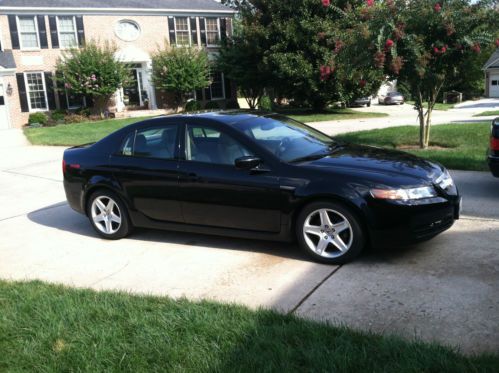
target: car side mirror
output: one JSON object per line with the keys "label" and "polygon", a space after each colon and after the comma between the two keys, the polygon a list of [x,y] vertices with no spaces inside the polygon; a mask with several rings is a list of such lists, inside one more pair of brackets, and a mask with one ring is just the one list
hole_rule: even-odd
{"label": "car side mirror", "polygon": [[250,170],[255,168],[260,165],[262,161],[259,157],[253,156],[242,156],[244,157],[237,158],[235,161],[235,166],[237,169],[246,170]]}
{"label": "car side mirror", "polygon": [[495,126],[499,126],[499,117],[498,117],[494,119],[493,118],[492,125]]}

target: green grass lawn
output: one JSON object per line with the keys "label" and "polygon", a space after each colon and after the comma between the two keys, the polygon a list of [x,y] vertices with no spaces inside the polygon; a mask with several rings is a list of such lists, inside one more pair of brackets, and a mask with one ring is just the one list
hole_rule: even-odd
{"label": "green grass lawn", "polygon": [[349,108],[340,108],[336,109],[328,109],[323,112],[318,113],[311,110],[303,109],[299,109],[277,110],[281,113],[301,122],[308,123],[312,122],[336,120],[370,118],[385,117],[389,115],[385,113],[368,112],[369,108],[365,108],[366,111],[360,110],[353,110]]}
{"label": "green grass lawn", "polygon": [[[438,125],[432,126],[430,145],[442,147],[446,149],[410,150],[408,151],[419,156],[440,162],[445,166],[452,169],[487,171],[488,169],[486,162],[486,152],[489,143],[490,123],[468,123],[466,124],[454,124]],[[390,148],[397,148],[402,145],[418,145],[419,127],[415,126],[404,126],[377,130],[364,131],[346,134],[335,137],[343,141],[351,142]]]}
{"label": "green grass lawn", "polygon": [[53,127],[31,128],[24,128],[24,132],[29,141],[35,145],[61,145],[66,146],[79,145],[98,141],[107,135],[125,126],[146,118],[128,118],[124,119],[114,119],[91,122],[85,122],[74,124],[70,124],[58,125]]}
{"label": "green grass lawn", "polygon": [[493,115],[499,116],[499,110],[493,110],[491,111],[485,111],[474,115],[475,117],[486,116],[495,116]]}
{"label": "green grass lawn", "polygon": [[268,311],[253,311],[240,306],[163,298],[131,296],[123,293],[98,292],[71,289],[34,282],[14,283],[0,281],[0,372],[29,372],[33,371],[54,372],[144,372],[153,371],[186,372],[274,372],[312,371],[334,372],[497,372],[499,357],[492,355],[466,357],[453,350],[433,344],[407,342],[397,338],[357,332],[344,328],[330,326]]}
{"label": "green grass lawn", "polygon": [[[455,104],[449,103],[450,104],[439,103],[437,102],[434,107],[434,110],[445,111],[454,108]],[[407,104],[413,105],[416,103],[413,101],[406,101]]]}

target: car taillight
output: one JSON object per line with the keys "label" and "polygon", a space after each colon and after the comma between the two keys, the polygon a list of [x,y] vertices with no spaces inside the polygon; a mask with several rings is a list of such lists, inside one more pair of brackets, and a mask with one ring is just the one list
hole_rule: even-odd
{"label": "car taillight", "polygon": [[63,175],[65,174],[66,170],[66,162],[63,158],[62,165],[62,169]]}
{"label": "car taillight", "polygon": [[492,137],[491,136],[490,145],[491,150],[498,151],[499,151],[499,138]]}

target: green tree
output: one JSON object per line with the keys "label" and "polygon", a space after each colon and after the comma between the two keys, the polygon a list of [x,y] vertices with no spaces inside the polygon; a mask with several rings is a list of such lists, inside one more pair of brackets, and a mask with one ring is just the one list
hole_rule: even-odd
{"label": "green tree", "polygon": [[[372,36],[371,59],[387,76],[396,77],[401,85],[407,88],[415,102],[420,125],[420,145],[423,149],[428,147],[430,139],[431,119],[434,106],[445,84],[462,78],[468,74],[466,61],[473,60],[473,55],[480,54],[484,46],[492,44],[493,36],[490,30],[497,30],[497,11],[486,1],[473,4],[466,0],[419,0],[415,1],[391,0],[380,2],[369,0],[355,9],[355,14],[358,21],[358,27],[365,27]],[[352,44],[350,53],[363,53],[365,47],[357,48]]]}
{"label": "green tree", "polygon": [[176,110],[180,107],[184,107],[186,100],[186,95],[196,90],[210,86],[210,67],[208,57],[206,52],[194,47],[172,47],[166,44],[162,49],[158,49],[152,58],[153,69],[152,78],[156,88],[163,90],[172,94],[175,98]]}
{"label": "green tree", "polygon": [[125,64],[115,59],[116,47],[112,44],[106,42],[101,45],[94,41],[88,41],[84,47],[67,50],[58,61],[56,68],[58,72],[58,80],[64,88],[78,94],[91,98],[93,102],[93,107],[96,113],[102,114],[108,103],[111,96],[123,85],[126,80],[128,75],[128,71]]}

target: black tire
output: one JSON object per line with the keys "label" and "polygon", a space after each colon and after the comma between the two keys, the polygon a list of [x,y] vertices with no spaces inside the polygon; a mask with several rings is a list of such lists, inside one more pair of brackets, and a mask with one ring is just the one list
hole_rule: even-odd
{"label": "black tire", "polygon": [[[295,231],[298,243],[301,249],[311,258],[318,262],[329,264],[343,264],[351,261],[360,255],[366,244],[366,234],[363,227],[356,214],[352,212],[350,208],[338,202],[320,201],[308,204],[304,207],[298,216],[295,227]],[[335,245],[329,244],[327,250],[332,249],[334,253],[330,255],[338,255],[334,257],[325,257],[320,255],[311,248],[309,246],[305,237],[304,228],[305,221],[315,212],[322,209],[332,210],[329,214],[329,218],[340,217],[348,221],[350,227],[347,233],[349,239],[352,234],[352,239],[350,247],[344,252],[335,253],[336,249]],[[332,232],[323,234],[331,234],[331,238],[335,238]],[[335,212],[339,213],[337,216]]]}
{"label": "black tire", "polygon": [[371,103],[370,101],[367,105],[367,107],[371,107]]}
{"label": "black tire", "polygon": [[[133,227],[130,220],[127,208],[118,195],[108,190],[101,189],[94,192],[87,201],[87,205],[86,212],[90,222],[97,234],[103,238],[111,240],[117,240],[126,237],[132,232]],[[116,205],[113,209],[114,213],[119,212],[119,216],[121,220],[119,224],[115,222],[111,222],[112,229],[111,233],[104,232],[106,224],[105,222],[97,223],[95,222],[93,216],[93,203],[98,199],[104,201],[108,201],[112,200]],[[101,227],[98,226],[99,223]]]}

